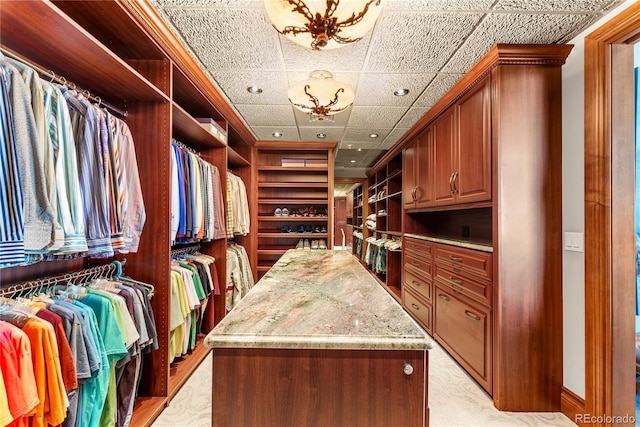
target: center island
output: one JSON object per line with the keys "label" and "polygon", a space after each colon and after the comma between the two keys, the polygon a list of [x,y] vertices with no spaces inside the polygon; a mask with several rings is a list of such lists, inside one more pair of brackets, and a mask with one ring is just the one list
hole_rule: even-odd
{"label": "center island", "polygon": [[213,349],[213,390],[212,423],[213,427],[339,427],[343,426],[356,427],[423,427],[428,425],[427,385],[428,375],[428,352],[434,342],[349,252],[326,250],[288,250],[244,298],[205,338],[205,345]]}

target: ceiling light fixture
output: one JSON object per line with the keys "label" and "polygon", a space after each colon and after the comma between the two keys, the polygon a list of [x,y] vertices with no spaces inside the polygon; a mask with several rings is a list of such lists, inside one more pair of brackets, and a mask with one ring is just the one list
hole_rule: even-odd
{"label": "ceiling light fixture", "polygon": [[263,92],[264,91],[260,88],[254,85],[255,86],[251,86],[247,87],[247,91],[250,93],[255,94],[259,94]]}
{"label": "ceiling light fixture", "polygon": [[320,139],[324,139],[328,136],[324,133],[319,133],[315,136],[318,136],[316,137]]}
{"label": "ceiling light fixture", "polygon": [[409,90],[404,88],[402,88],[395,91],[394,90],[394,95],[397,96],[404,96],[408,94],[409,92]]}
{"label": "ceiling light fixture", "polygon": [[324,70],[317,70],[310,73],[309,79],[298,82],[289,88],[288,93],[288,98],[292,105],[304,112],[310,114],[310,121],[321,120],[333,121],[333,115],[347,109],[353,103],[354,93],[352,89],[345,85],[334,80],[332,73]]}
{"label": "ceiling light fixture", "polygon": [[305,47],[309,47],[315,50],[338,48],[346,44],[359,41],[375,23],[380,13],[382,0],[264,0],[265,8],[274,28],[290,40]]}
{"label": "ceiling light fixture", "polygon": [[356,160],[352,160],[349,162],[353,163],[356,163]]}
{"label": "ceiling light fixture", "polygon": [[371,138],[378,138],[379,135],[375,133],[373,133],[368,136]]}
{"label": "ceiling light fixture", "polygon": [[273,137],[278,138],[282,137],[282,133],[277,131],[275,132],[273,132],[272,135]]}

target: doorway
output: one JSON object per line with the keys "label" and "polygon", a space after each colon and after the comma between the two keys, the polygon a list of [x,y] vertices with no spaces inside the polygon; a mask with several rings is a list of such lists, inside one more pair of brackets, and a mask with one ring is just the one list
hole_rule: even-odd
{"label": "doorway", "polygon": [[586,375],[585,412],[605,416],[602,425],[628,425],[633,423],[616,418],[635,414],[635,377],[630,373],[634,370],[635,314],[635,252],[634,223],[634,179],[635,175],[634,120],[634,98],[627,95],[634,91],[633,66],[633,45],[640,32],[640,4],[636,3],[585,38],[585,275]]}

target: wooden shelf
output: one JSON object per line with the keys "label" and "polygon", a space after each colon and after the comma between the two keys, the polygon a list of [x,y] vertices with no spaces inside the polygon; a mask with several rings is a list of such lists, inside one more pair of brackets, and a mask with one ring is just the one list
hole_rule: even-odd
{"label": "wooden shelf", "polygon": [[321,238],[327,238],[329,234],[325,233],[292,233],[270,232],[258,232],[258,237],[277,238],[306,238],[310,239]]}
{"label": "wooden shelf", "polygon": [[258,216],[258,221],[287,222],[299,222],[297,221],[306,222],[326,222],[329,218],[326,216],[320,217],[316,217],[284,216]]}
{"label": "wooden shelf", "polygon": [[294,167],[272,166],[258,166],[258,171],[281,171],[304,172],[327,172],[329,167]]}
{"label": "wooden shelf", "polygon": [[160,415],[165,408],[166,408],[168,399],[164,397],[137,397],[135,400],[134,411],[131,420],[130,426],[150,427],[153,423]]}
{"label": "wooden shelf", "polygon": [[231,147],[227,147],[228,158],[228,162],[229,166],[233,167],[237,167],[250,166],[250,162],[242,156],[234,149]]}
{"label": "wooden shelf", "polygon": [[319,199],[321,198],[307,198],[303,199],[291,198],[285,199],[258,199],[258,204],[271,204],[287,206],[300,205],[327,205],[328,203],[327,198]]}
{"label": "wooden shelf", "polygon": [[169,401],[177,394],[180,389],[208,355],[211,349],[204,346],[204,335],[200,335],[197,339],[195,348],[192,353],[187,355],[182,358],[176,358],[170,367],[169,388]]}
{"label": "wooden shelf", "polygon": [[180,141],[185,143],[194,148],[215,147],[226,147],[226,144],[204,129],[195,118],[190,115],[182,108],[174,102],[172,102],[173,121],[174,131],[174,137]]}
{"label": "wooden shelf", "polygon": [[328,182],[303,182],[297,181],[299,182],[258,182],[259,186],[265,188],[328,188]]}
{"label": "wooden shelf", "polygon": [[[82,89],[86,89],[105,100],[117,106],[124,105],[126,100],[132,100],[156,102],[169,101],[169,98],[140,74],[62,12],[54,5],[48,2],[30,2],[27,8],[22,1],[3,1],[0,16],[0,26],[3,30],[1,42],[3,46],[38,64],[41,68],[54,71],[57,75],[61,75]],[[65,47],[52,49],[51,45],[55,40],[55,45]]]}

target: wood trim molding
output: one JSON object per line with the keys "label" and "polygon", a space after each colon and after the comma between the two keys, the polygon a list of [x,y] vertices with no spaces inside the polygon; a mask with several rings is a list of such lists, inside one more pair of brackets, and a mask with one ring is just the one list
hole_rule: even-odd
{"label": "wood trim molding", "polygon": [[619,218],[615,196],[616,179],[613,170],[617,165],[613,151],[615,124],[612,120],[612,47],[635,37],[640,31],[640,3],[636,3],[585,38],[584,66],[585,80],[585,312],[586,382],[585,405],[586,412],[596,415],[626,415],[617,412],[630,407],[629,402],[622,402],[629,397],[619,387],[626,389],[635,382],[632,373],[623,369],[626,348],[620,332],[623,328],[625,310],[616,309],[616,299],[620,298],[620,285],[614,269],[619,268],[615,259],[617,251],[615,236],[616,222]]}
{"label": "wood trim molding", "polygon": [[467,72],[463,78],[459,81],[385,154],[367,173],[375,172],[396,155],[422,132],[443,112],[466,94],[477,83],[488,75],[492,69],[499,65],[563,65],[573,46],[571,45],[526,45],[496,44],[482,59]]}
{"label": "wood trim molding", "polygon": [[561,412],[566,416],[573,422],[581,426],[586,424],[577,421],[581,420],[586,412],[585,407],[585,400],[570,390],[562,386],[561,395]]}

